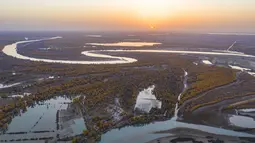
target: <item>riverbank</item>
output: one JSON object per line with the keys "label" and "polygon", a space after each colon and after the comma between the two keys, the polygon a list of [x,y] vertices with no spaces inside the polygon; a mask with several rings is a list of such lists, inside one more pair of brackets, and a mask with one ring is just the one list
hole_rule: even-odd
{"label": "riverbank", "polygon": [[218,143],[241,143],[239,142],[253,143],[255,140],[254,138],[241,138],[237,137],[220,135],[212,134],[208,133],[193,129],[185,128],[176,128],[171,130],[159,132],[156,133],[164,133],[171,134],[171,135],[153,140],[146,143],[180,143],[186,142],[199,143],[211,143],[209,142]]}

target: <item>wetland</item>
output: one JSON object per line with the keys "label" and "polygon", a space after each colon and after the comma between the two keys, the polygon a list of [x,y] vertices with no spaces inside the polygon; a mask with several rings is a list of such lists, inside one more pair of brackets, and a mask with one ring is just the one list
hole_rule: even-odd
{"label": "wetland", "polygon": [[[254,36],[236,35],[182,34],[151,34],[146,32],[128,33],[104,33],[99,35],[95,33],[55,32],[44,33],[36,32],[24,32],[16,33],[1,33],[0,46],[1,51],[0,56],[0,126],[1,130],[0,142],[100,142],[105,143],[132,142],[136,143],[147,142],[157,142],[200,141],[205,142],[214,141],[253,142],[255,137],[254,126],[254,112],[255,81],[254,74],[255,70],[254,45]],[[132,42],[129,35],[136,40]]]}

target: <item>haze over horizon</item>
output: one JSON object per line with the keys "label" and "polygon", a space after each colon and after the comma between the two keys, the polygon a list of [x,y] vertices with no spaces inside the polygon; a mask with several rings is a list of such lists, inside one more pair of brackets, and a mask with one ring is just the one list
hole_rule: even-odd
{"label": "haze over horizon", "polygon": [[202,32],[228,32],[255,33],[255,17],[254,0],[199,0],[116,0],[95,0],[91,1],[77,0],[22,0],[2,0],[0,8],[0,31],[13,31],[20,30],[24,31],[43,30],[76,30],[99,31],[103,30],[112,31],[140,30],[144,31],[149,30],[183,31]]}

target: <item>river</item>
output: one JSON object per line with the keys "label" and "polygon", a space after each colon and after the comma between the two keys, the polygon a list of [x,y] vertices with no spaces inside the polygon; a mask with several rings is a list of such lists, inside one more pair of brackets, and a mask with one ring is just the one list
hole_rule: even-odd
{"label": "river", "polygon": [[[2,49],[3,53],[9,56],[19,59],[28,60],[38,62],[54,63],[73,64],[123,64],[137,62],[137,59],[127,57],[123,57],[113,56],[104,54],[100,54],[97,52],[122,52],[133,53],[131,52],[140,53],[170,53],[181,54],[202,55],[211,55],[226,56],[230,56],[247,57],[254,58],[255,56],[242,53],[237,53],[229,51],[221,52],[217,52],[197,51],[189,51],[169,50],[97,50],[85,51],[81,52],[81,54],[86,56],[100,58],[104,58],[113,59],[115,60],[95,61],[79,61],[63,60],[43,59],[25,56],[18,53],[17,49],[17,45],[20,44],[42,41],[47,40],[52,40],[61,38],[63,37],[58,36],[56,37],[46,38],[42,39],[32,40],[21,41],[8,45],[7,45]],[[129,44],[130,46],[130,41]],[[134,45],[135,47],[135,42]],[[145,44],[147,43],[142,43]]]}
{"label": "river", "polygon": [[161,133],[156,133],[154,132],[164,131],[176,128],[185,128],[194,129],[209,133],[220,135],[232,136],[245,137],[255,137],[255,135],[250,134],[241,132],[238,132],[221,128],[214,127],[203,125],[194,124],[177,121],[178,117],[178,112],[179,110],[178,103],[180,100],[183,93],[187,88],[188,72],[184,70],[183,81],[183,88],[182,92],[178,95],[178,100],[176,104],[174,115],[171,119],[165,121],[161,121],[152,123],[142,126],[136,127],[138,126],[132,126],[126,127],[119,129],[113,129],[109,131],[102,135],[100,143],[131,143],[129,142],[136,143],[142,143],[146,142],[162,137],[168,136],[171,134]]}

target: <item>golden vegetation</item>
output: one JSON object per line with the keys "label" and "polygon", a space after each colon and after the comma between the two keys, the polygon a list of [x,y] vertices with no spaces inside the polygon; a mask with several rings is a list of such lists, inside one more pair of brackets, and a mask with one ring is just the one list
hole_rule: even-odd
{"label": "golden vegetation", "polygon": [[[237,108],[244,108],[242,109],[249,108],[254,108],[254,105],[255,99],[248,99],[250,100],[241,101],[231,104],[224,108],[224,110],[232,109]],[[255,95],[255,92],[251,92],[253,93],[249,93],[242,96],[244,96]]]}
{"label": "golden vegetation", "polygon": [[206,91],[210,90],[214,88],[222,86],[231,82],[234,82],[236,78],[236,73],[232,70],[226,68],[220,67],[211,67],[207,69],[207,71],[196,73],[190,82],[192,82],[189,88],[186,90],[181,99],[181,103],[192,98],[196,96],[199,96]]}

